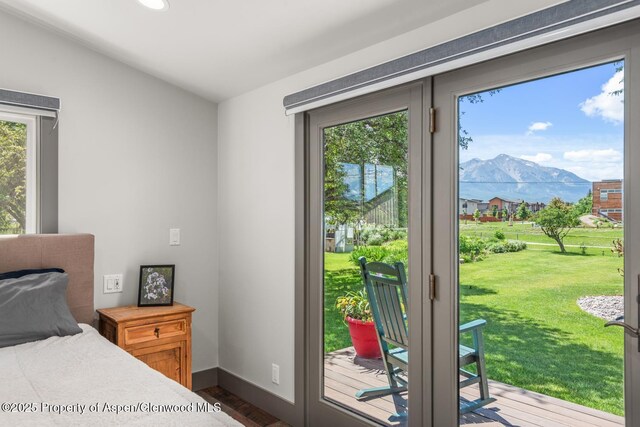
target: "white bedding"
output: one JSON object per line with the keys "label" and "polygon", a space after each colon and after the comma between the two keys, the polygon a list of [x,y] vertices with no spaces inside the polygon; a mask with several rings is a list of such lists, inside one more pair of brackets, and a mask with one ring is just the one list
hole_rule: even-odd
{"label": "white bedding", "polygon": [[[98,331],[87,325],[81,324],[82,333],[68,337],[54,337],[44,340],[0,349],[0,426],[28,425],[41,426],[110,426],[115,425],[138,426],[238,426],[242,425],[223,412],[213,412],[215,408],[197,395],[145,365],[99,335]],[[161,407],[152,405],[181,405]],[[126,409],[130,411],[117,413]]]}

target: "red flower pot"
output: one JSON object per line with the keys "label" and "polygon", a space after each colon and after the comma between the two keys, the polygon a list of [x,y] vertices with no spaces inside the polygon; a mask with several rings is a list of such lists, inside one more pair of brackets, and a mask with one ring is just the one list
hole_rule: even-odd
{"label": "red flower pot", "polygon": [[346,319],[348,323],[350,333],[353,345],[355,349],[357,356],[370,359],[382,357],[381,356],[380,348],[374,322],[370,321],[366,322],[361,320],[357,320],[347,317]]}

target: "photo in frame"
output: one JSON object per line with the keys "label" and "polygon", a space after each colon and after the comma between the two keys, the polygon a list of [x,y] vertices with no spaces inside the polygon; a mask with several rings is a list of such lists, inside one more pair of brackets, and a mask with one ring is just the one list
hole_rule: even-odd
{"label": "photo in frame", "polygon": [[169,306],[173,305],[174,282],[175,270],[175,265],[142,265],[140,268],[140,277],[138,295],[138,307],[151,306]]}

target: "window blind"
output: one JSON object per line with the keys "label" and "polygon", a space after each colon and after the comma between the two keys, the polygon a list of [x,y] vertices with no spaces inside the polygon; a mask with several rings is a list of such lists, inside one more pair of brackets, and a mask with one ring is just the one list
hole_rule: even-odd
{"label": "window blind", "polygon": [[335,102],[457,68],[477,62],[572,36],[636,18],[640,15],[640,0],[571,0],[530,14],[423,50],[331,81],[308,88],[284,97],[283,104],[288,115]]}

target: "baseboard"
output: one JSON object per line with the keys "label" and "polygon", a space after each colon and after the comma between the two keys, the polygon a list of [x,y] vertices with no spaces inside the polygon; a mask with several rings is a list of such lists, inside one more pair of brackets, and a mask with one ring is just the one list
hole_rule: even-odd
{"label": "baseboard", "polygon": [[192,390],[195,392],[209,387],[218,386],[218,372],[219,368],[216,367],[192,373]]}
{"label": "baseboard", "polygon": [[298,412],[295,405],[268,391],[218,367],[218,385],[223,388],[233,393],[257,407],[264,410],[285,422],[293,426],[298,426],[302,425],[299,410]]}

